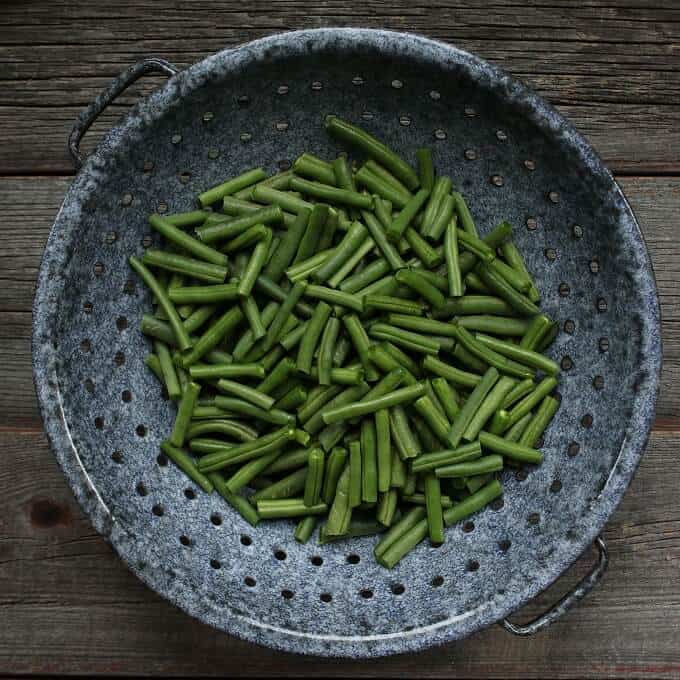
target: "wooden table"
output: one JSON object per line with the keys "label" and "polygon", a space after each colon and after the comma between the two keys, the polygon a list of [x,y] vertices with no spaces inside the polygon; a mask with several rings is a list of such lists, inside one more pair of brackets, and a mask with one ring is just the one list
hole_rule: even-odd
{"label": "wooden table", "polygon": [[[121,0],[111,3],[76,0],[19,0],[4,3],[0,27],[0,355],[2,359],[0,413],[0,675],[154,675],[158,676],[263,675],[361,676],[644,677],[680,677],[680,309],[680,253],[678,220],[680,203],[680,6],[676,0],[545,0],[528,10],[525,0],[403,1],[264,2]],[[495,626],[466,640],[422,653],[373,662],[331,661],[283,655],[244,643],[197,623],[151,592],[132,576],[80,512],[46,444],[34,394],[30,362],[31,303],[41,252],[55,213],[73,175],[65,141],[75,115],[125,66],[152,53],[184,66],[225,47],[276,31],[328,25],[359,25],[413,31],[450,42],[490,60],[531,84],[584,132],[617,175],[638,216],[655,265],[664,321],[664,367],[655,428],[637,477],[605,532],[611,549],[611,567],[602,585],[567,617],[532,639],[517,639]],[[524,620],[545,607],[577,580],[594,558],[590,555],[515,619]],[[147,80],[104,114],[90,135],[90,144],[123,113],[132,100],[155,85]]]}

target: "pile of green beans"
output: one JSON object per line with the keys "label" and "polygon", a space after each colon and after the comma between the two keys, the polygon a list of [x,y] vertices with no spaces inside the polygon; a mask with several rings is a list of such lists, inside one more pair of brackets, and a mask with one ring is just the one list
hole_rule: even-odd
{"label": "pile of green beans", "polygon": [[325,122],[328,134],[357,150],[366,161],[350,164],[344,154],[331,161],[304,152],[289,170],[270,177],[258,167],[200,193],[198,210],[148,218],[166,244],[129,261],[153,294],[154,314],[145,314],[140,328],[154,343],[145,362],[177,405],[176,420],[161,450],[206,494],[215,491],[253,526],[266,519],[296,518],[294,539],[305,543],[318,527],[320,544],[358,535],[381,534],[374,551],[378,562],[390,569],[422,540],[443,544],[447,527],[480,510],[502,494],[503,469],[542,463],[541,438],[560,404],[554,394],[560,367],[544,353],[557,334],[557,324],[539,310],[540,295],[505,221],[482,237],[465,200],[450,178],[436,173],[430,148],[417,150],[418,171],[370,134],[332,115]]}

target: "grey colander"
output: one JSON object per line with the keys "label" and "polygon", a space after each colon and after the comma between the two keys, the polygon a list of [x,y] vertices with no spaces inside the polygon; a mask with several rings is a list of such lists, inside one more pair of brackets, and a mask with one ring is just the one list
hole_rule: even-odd
{"label": "grey colander", "polygon": [[[51,232],[40,271],[34,310],[33,356],[36,387],[49,441],[78,499],[95,526],[143,582],[192,615],[236,636],[284,650],[333,656],[375,656],[413,650],[462,637],[507,616],[548,586],[595,540],[624,493],[639,462],[653,418],[661,358],[657,294],[648,255],[634,217],[618,186],[586,141],[544,101],[499,70],[463,51],[416,36],[371,30],[329,29],[277,35],[217,54],[181,72],[160,59],[149,59],[127,70],[78,120],[69,144],[79,165],[79,138],[108,102],[144,72],[159,71],[172,75],[162,88],[136,105],[84,163],[67,194]],[[326,545],[296,545],[288,521],[250,527],[216,495],[205,496],[157,452],[172,423],[174,406],[162,399],[159,385],[142,363],[150,345],[137,329],[142,313],[150,308],[150,296],[129,270],[125,260],[155,241],[146,220],[148,213],[190,210],[199,191],[258,164],[274,173],[306,149],[329,159],[340,149],[323,130],[323,117],[331,112],[360,124],[413,161],[416,147],[432,145],[438,170],[451,176],[465,194],[482,233],[506,218],[515,226],[516,239],[542,292],[544,307],[562,326],[550,353],[562,365],[562,405],[544,440],[545,463],[525,474],[504,473],[505,501],[448,530],[446,543],[436,550],[425,541],[390,572],[372,559],[373,537]],[[578,588],[530,627],[505,626],[526,635],[554,619],[593,586],[607,565],[603,544],[598,564]]]}

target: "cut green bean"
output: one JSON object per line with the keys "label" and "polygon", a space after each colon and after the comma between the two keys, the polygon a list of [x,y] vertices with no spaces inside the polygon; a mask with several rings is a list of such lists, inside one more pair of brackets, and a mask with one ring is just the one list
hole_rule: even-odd
{"label": "cut green bean", "polygon": [[524,295],[516,290],[501,277],[487,266],[481,264],[476,267],[476,272],[487,287],[513,307],[521,316],[533,316],[539,313],[538,307]]}
{"label": "cut green bean", "polygon": [[[279,361],[269,372],[267,376],[262,382],[257,385],[257,391],[266,395],[270,395],[273,390],[280,385],[285,383],[294,372],[296,368],[296,362],[291,358],[286,356]],[[217,387],[221,389],[220,382]],[[264,407],[261,403],[256,405]]]}
{"label": "cut green bean", "polygon": [[368,232],[365,226],[358,222],[353,222],[340,243],[333,249],[328,257],[318,269],[313,272],[313,275],[316,280],[321,282],[326,281],[344,264],[369,236]]}
{"label": "cut green bean", "polygon": [[301,209],[298,213],[293,223],[288,229],[282,239],[277,250],[276,250],[264,269],[264,274],[275,282],[279,280],[285,271],[293,262],[309,223],[311,214],[311,210]]}
{"label": "cut green bean", "polygon": [[[156,339],[154,346],[155,353],[158,360],[162,375],[162,379],[169,397],[174,400],[178,399],[182,396],[182,392],[179,381],[176,369],[173,362],[170,352],[166,344]],[[181,447],[181,443],[176,445]]]}
{"label": "cut green bean", "polygon": [[559,407],[559,401],[551,396],[547,396],[542,401],[534,417],[529,423],[520,438],[518,444],[530,447],[535,447]]}
{"label": "cut green bean", "polygon": [[347,464],[348,458],[347,448],[337,447],[331,450],[326,465],[321,497],[324,503],[331,505],[335,496],[340,477]]}
{"label": "cut green bean", "polygon": [[[449,288],[448,292],[450,297],[461,297],[463,294],[463,287],[458,248],[457,227],[455,220],[450,220],[445,227],[445,234],[444,249],[447,272],[448,284]],[[447,301],[439,307],[442,309],[447,305]]]}
{"label": "cut green bean", "polygon": [[362,497],[362,481],[363,477],[362,468],[362,456],[361,445],[359,441],[352,441],[349,445],[349,460],[348,499],[349,507],[354,508],[361,504]]}
{"label": "cut green bean", "polygon": [[440,402],[449,421],[453,421],[460,411],[460,397],[454,388],[442,376],[431,380],[432,387]]}
{"label": "cut green bean", "polygon": [[361,193],[295,177],[291,180],[290,187],[291,189],[327,203],[345,205],[361,209],[372,209],[373,205],[373,201],[372,197]]}
{"label": "cut green bean", "polygon": [[303,386],[299,385],[288,391],[275,402],[274,407],[277,409],[289,412],[293,411],[307,401],[308,391]]}
{"label": "cut green bean", "polygon": [[413,406],[415,411],[420,414],[431,430],[442,443],[447,443],[448,433],[451,425],[446,417],[435,405],[432,400],[428,395],[424,395],[414,402]]}
{"label": "cut green bean", "polygon": [[302,499],[283,499],[279,500],[257,500],[257,509],[258,513],[262,519],[269,519],[292,518],[310,515],[320,515],[326,513],[328,507],[325,503],[321,503],[311,506],[306,506]]}
{"label": "cut green bean", "polygon": [[417,473],[421,473],[445,466],[476,460],[481,457],[482,453],[481,446],[478,440],[460,446],[454,449],[446,449],[433,451],[419,456],[411,462],[411,468],[412,472]]}
{"label": "cut green bean", "polygon": [[423,361],[423,368],[427,371],[444,378],[457,386],[467,389],[474,388],[482,379],[481,375],[468,372],[459,369],[431,356],[426,356]]}
{"label": "cut green bean", "polygon": [[323,483],[325,460],[325,454],[323,450],[319,448],[315,448],[309,452],[307,473],[304,491],[303,501],[306,506],[313,506],[320,502]]}
{"label": "cut green bean", "polygon": [[376,515],[377,520],[385,527],[391,526],[396,515],[398,500],[398,494],[396,490],[388,490],[388,491],[380,494],[379,497]]}
{"label": "cut green bean", "polygon": [[304,153],[296,159],[293,164],[293,171],[298,175],[332,186],[337,184],[335,173],[332,164],[317,157],[309,153]]}
{"label": "cut green bean", "polygon": [[417,316],[422,316],[426,310],[425,306],[421,303],[391,296],[375,295],[369,295],[364,298],[364,307],[366,312],[374,310],[378,310]]}
{"label": "cut green bean", "polygon": [[367,189],[371,193],[391,202],[397,208],[404,208],[411,198],[411,194],[403,192],[396,186],[373,172],[365,165],[355,174],[356,182]]}
{"label": "cut green bean", "polygon": [[509,413],[510,417],[508,427],[514,425],[518,420],[535,407],[547,396],[554,390],[557,385],[557,380],[553,377],[546,377],[537,385],[533,391],[528,394],[512,408]]}
{"label": "cut green bean", "polygon": [[234,438],[242,442],[251,441],[257,438],[257,432],[248,426],[233,420],[223,419],[216,419],[197,422],[191,422],[186,433],[186,439],[191,440],[203,434],[210,433],[217,433]]}
{"label": "cut green bean", "polygon": [[209,304],[238,299],[238,283],[232,282],[213,285],[203,286],[192,286],[171,288],[168,292],[169,297],[172,302],[178,304]]}
{"label": "cut green bean", "polygon": [[161,449],[166,456],[170,459],[193,481],[203,489],[206,493],[210,493],[214,490],[214,486],[210,479],[199,471],[192,457],[185,451],[179,447],[174,445],[168,441],[164,441],[161,445]]}
{"label": "cut green bean", "polygon": [[514,314],[514,309],[504,300],[497,297],[485,295],[470,295],[466,294],[461,297],[454,299],[448,299],[443,307],[436,311],[435,316],[437,318],[442,317],[476,315],[488,315],[509,316]]}
{"label": "cut green bean", "polygon": [[322,300],[327,303],[340,306],[349,309],[358,313],[362,313],[364,308],[363,298],[359,296],[323,286],[313,284],[309,284],[304,291],[305,296],[313,299]]}
{"label": "cut green bean", "polygon": [[392,457],[390,431],[389,411],[386,409],[381,409],[375,413],[376,445],[377,483],[377,488],[380,493],[384,493],[389,490],[391,482]]}
{"label": "cut green bean", "polygon": [[[493,434],[486,432],[481,432],[479,436],[479,442],[485,450],[491,451],[498,457],[502,456],[516,461],[536,464],[540,464],[543,459],[543,454],[539,451],[530,447],[522,442],[513,442]],[[486,458],[491,458],[491,456],[486,456],[479,460]]]}
{"label": "cut green bean", "polygon": [[552,326],[552,321],[544,314],[540,314],[532,318],[528,327],[519,344],[519,347],[528,350],[535,350],[542,339]]}
{"label": "cut green bean", "polygon": [[456,337],[456,324],[425,318],[416,317],[413,315],[404,315],[401,313],[390,313],[387,318],[388,324],[409,330],[416,331],[430,335],[434,335],[448,337]]}
{"label": "cut green bean", "polygon": [[421,448],[409,425],[408,418],[404,409],[400,406],[396,406],[390,410],[390,427],[391,437],[402,460],[410,459],[419,456],[421,452]]}
{"label": "cut green bean", "polygon": [[[443,466],[435,469],[436,476],[440,478],[455,478],[468,477],[500,471],[503,467],[503,460],[502,456],[495,454],[483,456],[475,460]],[[508,444],[504,439],[499,438],[504,444]]]}
{"label": "cut green bean", "polygon": [[350,466],[346,466],[339,478],[336,486],[336,490],[333,501],[328,514],[328,518],[324,528],[326,536],[339,536],[346,533],[351,518],[353,505],[351,504],[350,475]]}
{"label": "cut green bean", "polygon": [[373,213],[363,210],[362,215],[363,221],[373,240],[392,269],[396,271],[405,267],[406,265],[398,251],[387,237],[385,230]]}
{"label": "cut green bean", "polygon": [[429,240],[435,243],[440,241],[448,225],[452,223],[457,223],[457,219],[454,213],[454,199],[450,194],[443,198],[436,216],[434,220],[430,222],[429,227],[424,234]]}
{"label": "cut green bean", "polygon": [[520,439],[524,431],[533,417],[532,413],[527,413],[523,416],[508,429],[507,426],[509,418],[509,414],[505,411],[500,412],[506,414],[499,432],[492,429],[490,433],[493,434],[503,434],[503,438],[511,442],[519,442]]}
{"label": "cut green bean", "polygon": [[425,209],[422,214],[421,227],[422,236],[426,236],[432,224],[436,219],[445,198],[450,193],[452,186],[451,178],[445,176],[441,176],[436,178]]}
{"label": "cut green bean", "polygon": [[260,184],[253,189],[252,195],[252,199],[258,202],[279,207],[283,210],[296,214],[303,210],[312,210],[315,205],[300,198],[296,194],[286,191],[282,191],[269,186]]}
{"label": "cut green bean", "polygon": [[332,317],[327,322],[322,334],[317,362],[318,366],[318,382],[322,385],[330,385],[332,382],[331,375],[333,368],[333,353],[340,329],[340,321],[336,318]]}
{"label": "cut green bean", "polygon": [[402,368],[405,372],[402,381],[408,385],[414,385],[417,381],[412,372],[397,360],[383,345],[372,345],[369,350],[369,359],[384,373],[392,371],[398,368]]}
{"label": "cut green bean", "polygon": [[318,246],[321,234],[329,215],[329,211],[328,206],[321,204],[316,204],[313,208],[310,214],[306,229],[299,243],[297,251],[293,260],[293,265],[306,261],[315,254],[319,250]]}
{"label": "cut green bean", "polygon": [[496,352],[527,366],[540,370],[549,375],[556,375],[559,371],[559,365],[549,358],[537,352],[528,349],[522,348],[517,345],[478,332],[475,337],[480,342]]}
{"label": "cut green bean", "polygon": [[390,325],[381,323],[375,323],[370,327],[369,332],[371,337],[381,340],[385,340],[414,352],[431,355],[437,355],[440,349],[440,343],[436,340],[427,336]]}
{"label": "cut green bean", "polygon": [[227,265],[227,259],[225,255],[167,222],[164,218],[156,214],[149,216],[149,222],[154,229],[170,242],[193,255],[197,258],[223,267]]}
{"label": "cut green bean", "polygon": [[198,397],[201,390],[201,386],[191,381],[184,391],[181,398],[172,431],[168,439],[169,443],[178,448],[183,446],[187,436],[187,432]]}
{"label": "cut green bean", "polygon": [[360,439],[362,463],[362,502],[373,503],[377,502],[378,494],[377,459],[376,434],[374,421],[370,419],[364,419],[361,423]]}
{"label": "cut green bean", "polygon": [[225,392],[265,410],[269,410],[273,405],[275,400],[266,393],[259,390],[226,378],[222,378],[218,380],[217,386],[220,391]]}
{"label": "cut green bean", "polygon": [[297,542],[304,544],[308,542],[316,527],[317,519],[313,514],[302,518],[296,526],[294,533],[294,537]]}
{"label": "cut green bean", "polygon": [[412,221],[424,205],[430,194],[429,189],[423,188],[418,191],[408,202],[391,223],[387,230],[387,236],[391,241],[396,242],[400,239]]}
{"label": "cut green bean", "polygon": [[259,419],[265,422],[281,425],[286,425],[295,420],[292,414],[273,408],[266,410],[244,400],[232,397],[226,397],[218,394],[215,398],[215,405],[225,411],[233,413],[248,418]]}
{"label": "cut green bean", "polygon": [[432,156],[432,150],[429,148],[419,148],[416,153],[418,164],[418,173],[421,186],[426,189],[431,190],[434,185],[434,180],[435,174]]}
{"label": "cut green bean", "polygon": [[426,505],[427,521],[430,540],[433,544],[438,545],[444,543],[444,531],[443,512],[441,496],[440,480],[432,473],[427,473],[424,478],[424,489]]}
{"label": "cut green bean", "polygon": [[227,336],[234,330],[243,318],[243,314],[239,307],[232,307],[213,323],[197,341],[192,349],[181,356],[180,363],[183,368],[188,369],[214,348]]}
{"label": "cut green bean", "polygon": [[313,357],[319,340],[324,327],[330,316],[332,309],[329,305],[324,302],[320,302],[315,309],[306,331],[305,335],[300,344],[297,356],[297,367],[301,372],[309,374],[311,370]]}
{"label": "cut green bean", "polygon": [[266,172],[261,168],[255,168],[210,189],[204,192],[199,195],[199,201],[203,207],[213,204],[227,195],[233,194],[266,178]]}
{"label": "cut green bean", "polygon": [[444,295],[421,274],[418,270],[400,269],[395,275],[396,282],[406,285],[428,302],[435,308],[443,306],[445,299]]}
{"label": "cut green bean", "polygon": [[228,273],[227,267],[169,252],[151,248],[146,250],[141,261],[146,265],[181,274],[210,283],[223,283]]}
{"label": "cut green bean", "polygon": [[429,269],[433,269],[439,266],[444,260],[444,254],[431,246],[414,228],[410,227],[405,230],[404,238],[415,254],[418,259]]}
{"label": "cut green bean", "polygon": [[342,321],[364,369],[366,381],[374,381],[378,379],[378,375],[370,360],[369,351],[371,344],[365,330],[357,316],[353,314],[348,314],[343,317]]}
{"label": "cut green bean", "polygon": [[501,376],[497,382],[490,391],[481,403],[468,424],[463,434],[463,438],[468,441],[474,441],[486,423],[502,405],[505,398],[516,382],[507,376]]}
{"label": "cut green bean", "polygon": [[327,424],[323,418],[323,414],[328,410],[332,410],[349,405],[354,404],[364,396],[370,389],[366,383],[357,386],[349,387],[342,391],[311,417],[304,425],[304,429],[313,435],[317,433]]}
{"label": "cut green bean", "polygon": [[454,191],[453,195],[456,213],[461,226],[464,231],[474,236],[478,236],[477,230],[473,219],[467,204],[462,194]]}
{"label": "cut green bean", "polygon": [[307,466],[292,472],[288,475],[253,494],[250,499],[252,503],[258,503],[264,500],[278,500],[291,498],[303,491],[306,483],[307,473]]}
{"label": "cut green bean", "polygon": [[458,446],[466,429],[480,406],[499,378],[499,373],[495,368],[491,367],[487,371],[472,392],[454,421],[449,431],[448,438],[449,445],[454,449]]}

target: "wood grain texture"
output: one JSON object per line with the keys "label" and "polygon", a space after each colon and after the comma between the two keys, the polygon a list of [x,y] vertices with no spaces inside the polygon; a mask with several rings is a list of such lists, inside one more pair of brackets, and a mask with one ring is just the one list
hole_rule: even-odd
{"label": "wood grain texture", "polygon": [[[680,634],[680,506],[667,500],[675,497],[680,481],[680,466],[677,455],[680,439],[678,432],[655,432],[634,483],[605,531],[611,552],[611,567],[602,584],[570,614],[531,640],[514,638],[495,625],[463,641],[421,653],[368,662],[330,661],[280,654],[236,640],[196,622],[144,587],[123,565],[81,514],[40,432],[3,430],[0,434],[4,463],[0,470],[0,608],[3,620],[12,624],[0,626],[0,669],[8,673],[27,674],[71,673],[95,676],[134,674],[212,676],[306,675],[312,677],[504,677],[509,678],[578,677],[676,677],[680,672],[677,650]],[[527,621],[566,591],[592,565],[593,555],[586,555],[572,571],[514,618]]]}
{"label": "wood grain texture", "polygon": [[[0,312],[4,313],[4,324],[0,324],[0,358],[3,362],[7,389],[0,392],[0,423],[24,427],[39,427],[40,423],[31,377],[30,348],[31,307],[34,293],[34,285],[45,240],[69,182],[68,177],[50,177],[36,178],[0,177],[0,212],[11,226],[0,230]],[[661,394],[657,410],[658,417],[666,421],[676,421],[680,430],[680,309],[680,296],[677,283],[680,278],[680,246],[677,239],[675,222],[668,217],[680,211],[680,178],[666,178],[626,177],[621,179],[622,185],[640,221],[654,264],[662,307],[664,344],[664,364]]]}
{"label": "wood grain texture", "polygon": [[[4,7],[0,36],[0,174],[41,172],[70,173],[73,168],[66,152],[66,139],[75,116],[114,77],[131,63],[151,54],[163,56],[183,67],[221,49],[278,31],[326,26],[362,26],[417,32],[453,43],[499,65],[537,89],[572,120],[616,171],[648,172],[680,170],[680,71],[677,67],[680,30],[680,7],[675,2],[647,3],[634,0],[591,0],[577,4],[566,0],[546,0],[529,7],[518,0],[497,1],[469,0],[463,3],[439,0],[420,2],[369,0],[352,6],[339,0],[317,3],[312,14],[307,3],[291,0],[274,3],[256,0],[245,5],[228,0],[117,2],[115,8],[82,0],[44,0],[27,3],[13,2]],[[156,80],[135,88],[94,125],[90,137],[95,139],[112,126],[134,98],[162,81]]]}

